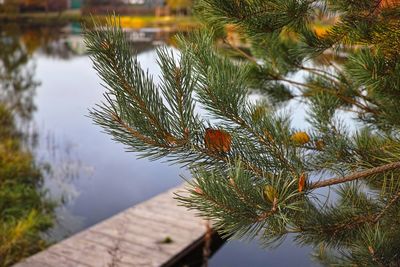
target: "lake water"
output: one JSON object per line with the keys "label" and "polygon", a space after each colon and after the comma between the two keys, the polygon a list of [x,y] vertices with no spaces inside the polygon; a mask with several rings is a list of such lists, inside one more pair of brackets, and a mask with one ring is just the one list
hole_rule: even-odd
{"label": "lake water", "polygon": [[[189,176],[188,172],[178,166],[171,166],[160,161],[151,162],[145,159],[137,159],[134,153],[126,153],[123,146],[115,142],[88,118],[88,110],[104,99],[102,95],[104,91],[88,57],[85,53],[82,37],[74,32],[79,32],[77,25],[62,25],[53,28],[33,27],[25,27],[18,25],[0,25],[0,60],[6,60],[14,55],[26,55],[26,60],[20,62],[18,68],[21,74],[18,78],[40,83],[28,89],[35,95],[31,99],[36,108],[32,115],[29,130],[37,133],[37,143],[33,148],[38,162],[49,164],[52,170],[47,174],[45,184],[53,198],[62,202],[57,211],[57,225],[49,234],[49,240],[58,240],[84,229],[113,215],[181,183],[180,175]],[[275,250],[260,249],[255,241],[249,244],[236,241],[225,244],[210,260],[210,266],[315,266],[309,256],[310,248],[300,248],[288,240]],[[144,68],[148,68],[150,73],[157,77],[159,70],[156,63],[155,46],[168,41],[168,34],[141,31],[132,34],[133,38],[137,40],[133,45],[138,52],[138,58]]]}

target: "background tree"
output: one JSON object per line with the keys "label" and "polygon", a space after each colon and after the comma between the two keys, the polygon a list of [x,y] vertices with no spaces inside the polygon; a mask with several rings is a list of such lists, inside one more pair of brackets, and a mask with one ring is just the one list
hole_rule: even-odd
{"label": "background tree", "polygon": [[[207,29],[178,39],[181,56],[176,58],[166,47],[158,50],[158,60],[162,71],[160,84],[155,84],[152,77],[145,72],[132,54],[117,21],[110,19],[111,26],[87,32],[86,40],[95,68],[107,86],[106,101],[91,112],[93,119],[118,141],[126,145],[127,149],[150,159],[167,158],[171,161],[186,166],[192,171],[193,179],[189,181],[189,196],[178,196],[179,200],[189,208],[197,210],[200,215],[211,219],[215,228],[229,238],[259,239],[262,245],[276,245],[290,233],[299,244],[308,244],[318,248],[318,259],[327,264],[366,266],[397,266],[400,262],[400,231],[397,225],[400,219],[400,199],[399,176],[400,160],[399,109],[400,67],[398,50],[400,45],[399,1],[376,1],[222,0],[200,0],[197,4],[197,12],[204,21]],[[281,107],[294,101],[306,103],[306,121],[301,129],[293,128],[287,111]],[[246,41],[245,47],[229,42],[224,31],[227,25],[239,32]],[[265,92],[268,96],[255,104],[248,96],[256,90]],[[334,24],[322,31],[318,26],[324,25],[322,18]],[[201,107],[208,116],[200,116],[194,107]],[[334,194],[328,194],[326,188],[334,189]],[[221,38],[215,40],[216,32]]]}
{"label": "background tree", "polygon": [[168,0],[166,1],[167,7],[168,7],[172,10],[178,13],[182,13],[187,14],[192,7],[193,5],[193,1],[191,0]]}
{"label": "background tree", "polygon": [[124,3],[123,0],[87,0],[83,3],[85,3],[85,6],[92,7],[98,6],[101,5],[108,5],[113,6],[122,5]]}
{"label": "background tree", "polygon": [[4,13],[9,15],[11,14],[15,14],[19,12],[19,8],[20,0],[5,0],[3,4],[1,5],[0,6],[0,13]]}

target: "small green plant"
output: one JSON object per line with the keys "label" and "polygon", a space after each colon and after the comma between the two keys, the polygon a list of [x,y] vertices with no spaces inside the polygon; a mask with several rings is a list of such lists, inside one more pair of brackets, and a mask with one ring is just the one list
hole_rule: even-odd
{"label": "small green plant", "polygon": [[162,244],[169,244],[173,243],[173,239],[171,237],[167,236],[162,240],[159,242]]}

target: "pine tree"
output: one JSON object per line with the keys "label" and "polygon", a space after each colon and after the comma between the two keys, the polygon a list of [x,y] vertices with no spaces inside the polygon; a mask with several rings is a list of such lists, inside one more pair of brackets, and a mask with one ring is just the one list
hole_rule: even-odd
{"label": "pine tree", "polygon": [[[290,234],[301,245],[306,244],[315,246],[319,260],[327,265],[378,266],[398,266],[400,262],[400,175],[400,54],[400,1],[340,0],[330,1],[292,0],[198,0],[195,12],[204,20],[204,29],[176,38],[181,55],[177,56],[165,48],[158,49],[158,63],[162,70],[159,84],[142,68],[132,52],[116,19],[110,19],[110,26],[98,26],[86,33],[86,41],[95,68],[107,87],[106,101],[90,112],[93,120],[116,140],[143,157],[154,159],[163,158],[189,168],[193,177],[188,183],[189,195],[177,196],[183,205],[198,211],[199,215],[211,219],[215,228],[224,236],[239,239],[259,239],[263,247],[276,245]],[[307,128],[295,129],[285,106],[294,100],[307,105]],[[240,45],[230,40],[227,28],[239,33],[246,45]],[[264,92],[263,102],[250,101],[249,96],[253,91]],[[301,75],[303,79],[294,79],[294,75]],[[204,110],[200,116],[197,106]],[[330,188],[334,193],[326,194]]]}

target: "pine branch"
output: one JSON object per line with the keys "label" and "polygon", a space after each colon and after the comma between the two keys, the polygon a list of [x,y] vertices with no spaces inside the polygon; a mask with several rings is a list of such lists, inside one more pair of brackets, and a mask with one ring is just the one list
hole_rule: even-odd
{"label": "pine branch", "polygon": [[400,168],[400,162],[395,162],[393,163],[392,163],[373,168],[366,170],[354,173],[347,176],[331,178],[323,181],[320,181],[312,183],[308,186],[308,189],[313,189],[325,187],[343,183],[360,179],[365,178],[369,176],[385,172],[393,170],[398,169]]}
{"label": "pine branch", "polygon": [[[249,39],[249,52],[224,40],[222,46],[240,56],[242,60],[236,60],[221,52],[213,30],[198,31],[178,38],[180,56],[176,57],[165,48],[158,50],[158,64],[161,68],[160,83],[156,85],[151,76],[143,71],[131,52],[122,32],[114,22],[111,28],[99,27],[87,34],[88,47],[96,69],[107,86],[106,102],[91,112],[92,118],[117,140],[127,146],[129,151],[137,151],[152,159],[166,157],[171,161],[188,166],[192,172],[193,180],[189,181],[189,195],[178,196],[179,201],[188,208],[197,210],[200,216],[211,218],[217,230],[232,238],[261,238],[264,244],[271,244],[280,240],[290,233],[296,233],[300,242],[311,244],[322,244],[345,251],[350,256],[337,259],[342,263],[348,262],[363,266],[373,261],[387,265],[399,261],[397,252],[400,242],[396,241],[399,208],[398,175],[400,167],[399,122],[400,110],[397,102],[400,70],[396,42],[400,36],[396,29],[398,23],[394,8],[387,8],[376,2],[343,0],[324,2],[326,10],[335,8],[338,23],[321,36],[313,31],[309,21],[319,6],[316,1],[278,0],[200,0],[199,5],[214,24],[234,23]],[[281,113],[277,104],[287,103],[293,97],[309,106],[309,129],[293,129],[288,115]],[[357,114],[364,126],[372,126],[370,130],[349,131],[341,119],[341,109]],[[321,200],[313,194],[312,190],[340,184],[336,200],[331,204],[319,204]],[[312,66],[305,65],[308,57],[323,52],[328,47],[334,47],[344,54],[339,58],[323,55],[328,62],[325,69],[316,59]],[[307,175],[326,172],[344,173],[344,177],[336,177],[307,184],[301,183]],[[265,89],[270,96],[266,102],[253,104],[249,96],[253,89]],[[360,189],[350,182],[367,178]],[[369,190],[380,191],[381,198],[368,196]],[[305,82],[291,78],[306,73]],[[194,112],[196,105],[204,109],[200,115]],[[327,203],[332,199],[327,195]]]}

